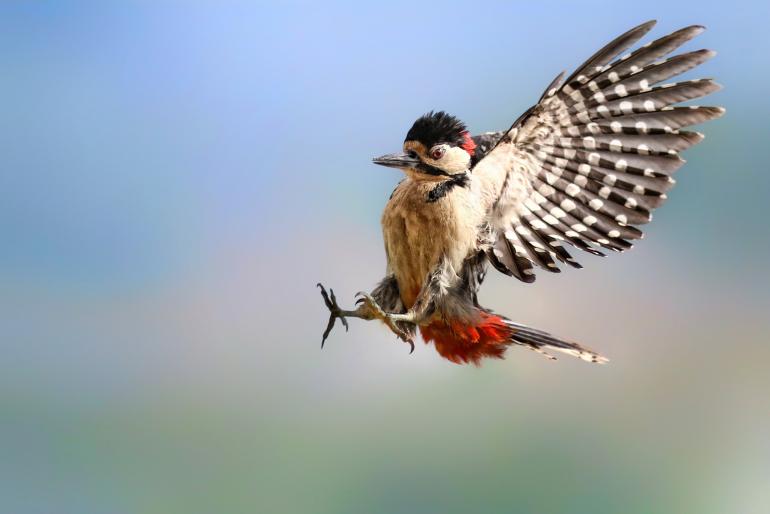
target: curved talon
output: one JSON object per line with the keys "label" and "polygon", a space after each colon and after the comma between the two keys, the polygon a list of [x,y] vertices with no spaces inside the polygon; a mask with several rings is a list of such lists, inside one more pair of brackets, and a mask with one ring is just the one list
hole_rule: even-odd
{"label": "curved talon", "polygon": [[366,303],[375,310],[381,310],[377,304],[374,300],[369,294],[365,292],[360,291],[355,293],[354,297],[358,297],[357,298],[354,304],[359,305]]}
{"label": "curved talon", "polygon": [[328,294],[322,283],[318,283],[317,285],[321,290],[321,294],[325,304],[330,312],[329,320],[327,326],[322,335],[322,339],[321,348],[323,348],[327,338],[334,326],[336,319],[340,319],[347,333],[349,327],[346,318],[341,314],[341,310],[337,304],[335,295],[331,287]]}

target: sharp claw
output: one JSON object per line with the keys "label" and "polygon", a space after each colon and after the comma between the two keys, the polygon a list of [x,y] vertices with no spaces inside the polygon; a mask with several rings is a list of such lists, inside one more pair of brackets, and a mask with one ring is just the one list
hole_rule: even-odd
{"label": "sharp claw", "polygon": [[321,290],[321,294],[323,298],[324,302],[328,309],[332,310],[334,307],[328,295],[326,290],[322,284],[318,283],[317,285]]}
{"label": "sharp claw", "polygon": [[322,336],[322,342],[321,347],[323,350],[325,342],[333,327],[335,322],[335,318],[333,314],[329,317],[329,321],[325,330]]}
{"label": "sharp claw", "polygon": [[409,354],[411,355],[414,352],[415,348],[414,342],[411,339],[406,342],[408,342],[410,346],[410,350]]}
{"label": "sharp claw", "polygon": [[336,297],[332,288],[330,288],[328,292],[321,283],[316,284],[321,290],[321,294],[325,304],[330,312],[329,320],[322,336],[322,341],[321,348],[323,348],[327,339],[335,324],[336,319],[340,319],[347,333],[349,328],[348,323],[345,317],[341,315],[341,310],[337,304]]}

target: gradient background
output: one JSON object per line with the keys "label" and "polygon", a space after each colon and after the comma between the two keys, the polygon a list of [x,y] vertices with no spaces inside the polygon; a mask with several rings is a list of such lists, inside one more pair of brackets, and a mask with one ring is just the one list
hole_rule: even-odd
{"label": "gradient background", "polygon": [[[0,509],[1,513],[283,513],[507,512],[536,513],[765,513],[770,511],[770,246],[765,211],[770,191],[768,148],[770,9],[765,1],[713,8],[702,2],[549,3],[393,3],[386,6],[293,4],[281,6],[226,2],[40,2],[2,2],[0,17]],[[385,271],[378,216],[400,173],[371,165],[370,157],[398,149],[412,120],[429,109],[447,109],[478,131],[507,128],[561,69],[571,69],[614,36],[651,17],[660,19],[654,38],[692,22],[711,29],[684,48],[714,48],[720,54],[695,74],[716,77],[726,88],[703,103],[727,106],[727,116],[706,126],[707,142],[689,152],[670,202],[658,211],[644,241],[628,254],[601,259],[581,255],[585,270],[540,277],[533,286],[490,273],[481,302],[514,318],[585,342],[613,359],[603,368],[565,357],[554,363],[521,349],[480,368],[454,366],[420,343],[413,356],[380,326],[352,320],[350,333],[335,330],[324,352],[318,346],[327,315],[314,283],[324,281],[349,305],[355,291],[372,287]]]}

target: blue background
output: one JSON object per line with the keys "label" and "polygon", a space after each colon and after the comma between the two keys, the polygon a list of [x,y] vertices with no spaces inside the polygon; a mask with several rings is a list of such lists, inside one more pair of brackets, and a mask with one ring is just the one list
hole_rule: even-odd
{"label": "blue background", "polygon": [[[768,3],[736,2],[715,6],[701,2],[561,2],[264,4],[237,2],[3,2],[0,14],[0,511],[9,513],[384,512],[634,512],[765,513],[770,505],[770,306],[766,206],[770,185],[768,165]],[[490,274],[480,300],[514,319],[583,341],[613,359],[605,368],[563,358],[554,363],[520,349],[480,368],[454,366],[420,343],[412,356],[380,326],[353,321],[350,332],[335,331],[323,352],[318,349],[326,314],[314,285],[319,280],[333,287],[346,305],[355,291],[371,288],[385,271],[378,216],[400,173],[370,164],[370,157],[397,150],[412,120],[429,109],[444,109],[462,118],[474,132],[507,128],[562,68],[571,70],[612,37],[652,17],[660,20],[650,39],[695,22],[710,29],[684,49],[713,48],[719,55],[687,77],[714,76],[726,89],[699,103],[726,106],[726,116],[701,128],[708,139],[688,153],[676,187],[634,251],[602,259],[581,255],[585,270],[540,277],[533,286]]]}

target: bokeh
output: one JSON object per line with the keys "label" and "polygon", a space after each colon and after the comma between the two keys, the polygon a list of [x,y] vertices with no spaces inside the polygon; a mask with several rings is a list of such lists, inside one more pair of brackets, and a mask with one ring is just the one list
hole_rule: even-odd
{"label": "bokeh", "polygon": [[[766,211],[770,194],[768,159],[770,12],[767,2],[435,2],[431,3],[73,2],[4,2],[0,7],[0,506],[2,514],[519,512],[524,513],[765,513],[770,511],[770,246]],[[727,116],[702,127],[706,141],[690,151],[670,198],[633,251],[603,259],[581,255],[586,269],[545,276],[530,286],[491,272],[481,294],[482,303],[525,323],[580,340],[612,358],[603,368],[565,357],[553,363],[520,348],[479,368],[450,364],[420,342],[413,355],[381,326],[352,320],[349,333],[336,329],[322,352],[319,340],[327,315],[314,284],[323,280],[348,305],[356,291],[372,288],[385,270],[378,216],[400,173],[370,164],[371,157],[397,150],[412,120],[429,109],[448,109],[477,132],[507,128],[561,69],[572,69],[612,37],[649,18],[660,19],[652,38],[696,22],[710,29],[684,48],[713,48],[720,54],[688,77],[711,76],[726,88],[701,103],[726,106]]]}

